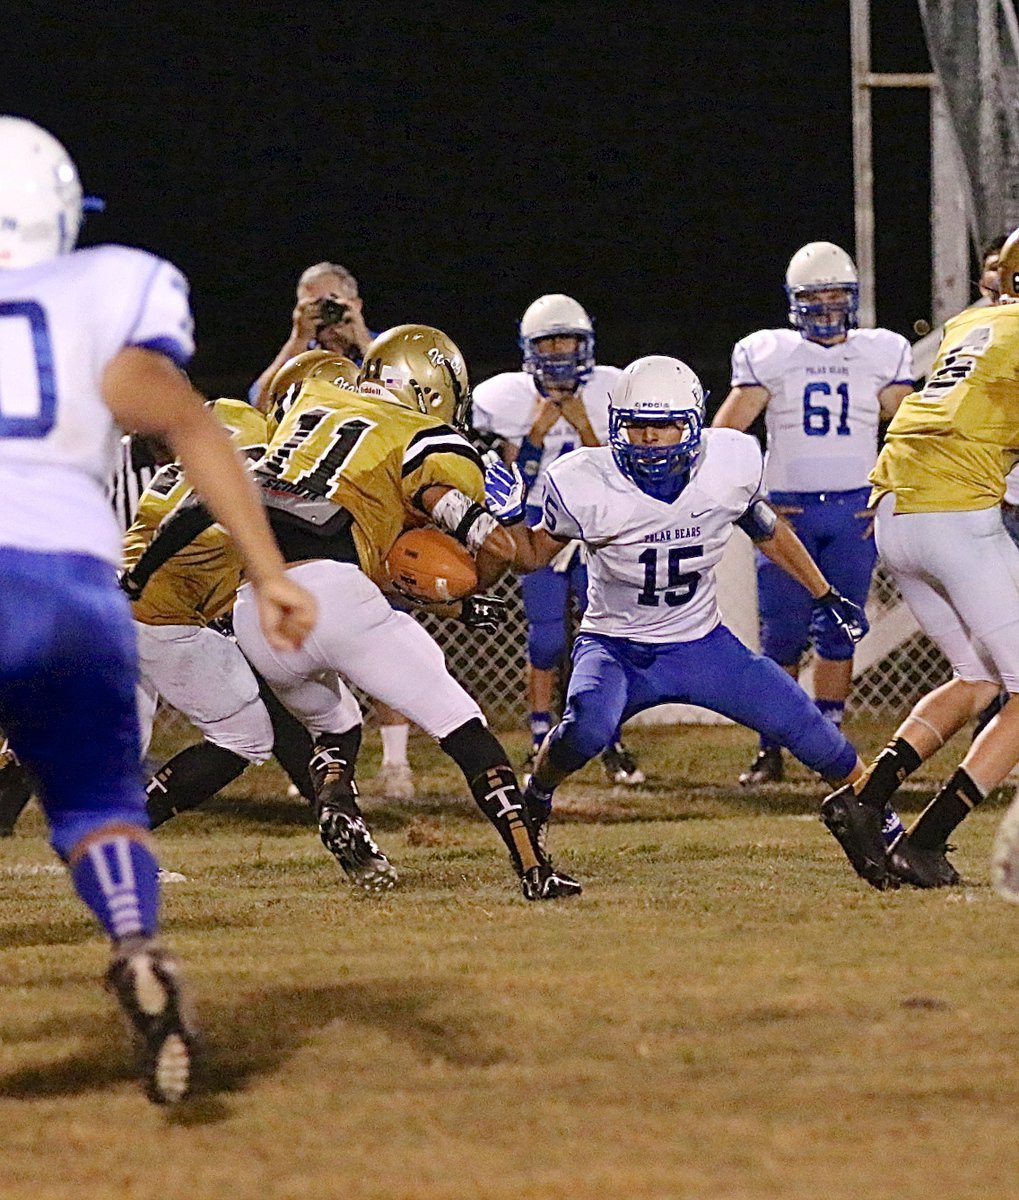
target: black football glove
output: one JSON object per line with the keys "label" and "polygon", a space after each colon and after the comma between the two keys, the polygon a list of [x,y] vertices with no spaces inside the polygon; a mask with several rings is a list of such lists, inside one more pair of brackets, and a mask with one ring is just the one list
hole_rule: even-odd
{"label": "black football glove", "polygon": [[844,597],[833,588],[829,588],[828,592],[813,601],[813,610],[810,628],[815,641],[842,640],[850,647],[861,641],[870,628],[863,608]]}
{"label": "black football glove", "polygon": [[468,628],[493,633],[505,622],[509,606],[505,600],[493,596],[475,595],[464,599],[461,604],[460,622]]}

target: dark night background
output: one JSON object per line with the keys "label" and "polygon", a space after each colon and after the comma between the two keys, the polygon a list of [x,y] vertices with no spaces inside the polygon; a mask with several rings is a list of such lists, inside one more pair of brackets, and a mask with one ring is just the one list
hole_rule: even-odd
{"label": "dark night background", "polygon": [[[752,329],[786,322],[782,281],[789,256],[805,241],[828,238],[853,249],[848,2],[808,6],[735,1],[710,6],[548,2],[526,5],[196,5],[188,10],[146,5],[127,16],[87,2],[75,9],[23,2],[6,18],[0,109],[33,118],[61,138],[75,157],[86,189],[106,198],[107,212],[89,219],[81,242],[118,241],[146,247],[176,262],[191,279],[200,345],[193,375],[206,391],[237,393],[273,356],[288,332],[294,282],[302,267],[321,259],[340,261],[357,275],[372,328],[418,320],[446,329],[465,351],[474,381],[517,364],[515,324],[528,302],[546,291],[567,291],[597,319],[599,360],[622,365],[643,352],[673,353],[691,361],[719,401],[726,391],[730,345]],[[906,334],[929,310],[927,94],[899,91],[875,96],[879,322]],[[927,70],[928,64],[914,0],[874,0],[874,69]]]}

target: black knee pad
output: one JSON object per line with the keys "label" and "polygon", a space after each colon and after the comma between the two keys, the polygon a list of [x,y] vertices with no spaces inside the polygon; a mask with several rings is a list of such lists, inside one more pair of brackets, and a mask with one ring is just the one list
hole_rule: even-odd
{"label": "black knee pad", "polygon": [[461,769],[469,783],[476,779],[485,772],[498,767],[509,767],[508,757],[500,743],[478,718],[473,718],[439,741],[440,748],[454,760]]}

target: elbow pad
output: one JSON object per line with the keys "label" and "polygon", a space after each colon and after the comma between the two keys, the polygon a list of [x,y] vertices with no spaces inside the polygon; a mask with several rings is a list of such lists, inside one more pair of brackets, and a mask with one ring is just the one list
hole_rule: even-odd
{"label": "elbow pad", "polygon": [[756,543],[770,540],[774,535],[778,520],[778,516],[766,501],[759,499],[752,503],[746,512],[734,523],[740,528]]}
{"label": "elbow pad", "polygon": [[443,494],[432,510],[430,515],[435,524],[449,533],[472,553],[476,554],[491,532],[499,527],[497,522],[484,508],[456,489],[451,489]]}

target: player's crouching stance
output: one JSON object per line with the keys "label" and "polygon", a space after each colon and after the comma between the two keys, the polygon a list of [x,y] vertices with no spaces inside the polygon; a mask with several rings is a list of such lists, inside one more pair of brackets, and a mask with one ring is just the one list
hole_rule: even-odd
{"label": "player's crouching stance", "polygon": [[[854,643],[867,630],[863,611],[833,591],[795,534],[759,498],[763,460],[756,440],[733,430],[704,429],[704,396],[699,380],[687,365],[670,357],[650,356],[629,364],[613,391],[610,408],[610,445],[580,449],[558,459],[549,469],[542,523],[535,529],[512,523],[517,569],[532,570],[548,561],[566,539],[580,539],[589,551],[589,603],[575,647],[564,717],[545,740],[524,793],[533,821],[545,832],[556,785],[603,750],[621,721],[662,702],[686,702],[712,709],[774,739],[826,779],[855,779],[863,768],[853,747],[780,666],[750,651],[720,622],[714,571],[735,523],[750,534],[766,554],[811,592],[816,626]],[[519,515],[519,490],[512,471],[498,463],[489,468],[486,480],[489,509],[507,522]],[[885,869],[882,843],[874,869]]]}
{"label": "player's crouching stance", "polygon": [[186,281],[172,265],[141,251],[110,245],[71,253],[82,215],[81,190],[74,164],[56,139],[26,120],[0,116],[0,326],[7,386],[19,397],[18,408],[0,411],[0,719],[16,754],[37,781],[53,844],[79,895],[111,938],[113,958],[106,978],[142,1044],[145,1090],[156,1103],[175,1103],[189,1090],[194,1029],[184,1000],[176,960],[157,943],[158,866],[150,845],[139,769],[139,732],[134,690],[138,663],[128,604],[117,585],[119,531],[104,492],[118,435],[116,427],[165,437],[218,517],[233,534],[258,592],[259,617],[273,645],[298,646],[315,620],[313,599],[288,579],[250,481],[223,433],[179,369],[194,351]]}

